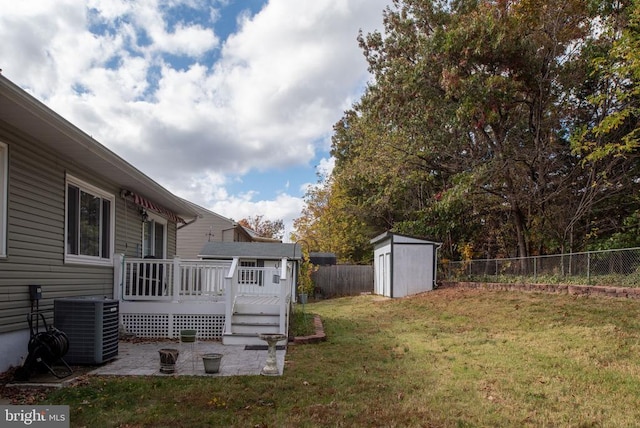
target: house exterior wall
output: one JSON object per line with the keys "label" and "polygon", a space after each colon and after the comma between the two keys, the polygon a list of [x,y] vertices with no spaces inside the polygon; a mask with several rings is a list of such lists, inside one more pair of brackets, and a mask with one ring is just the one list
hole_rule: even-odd
{"label": "house exterior wall", "polygon": [[[96,172],[85,169],[75,161],[61,157],[56,153],[41,146],[38,142],[0,121],[0,141],[8,145],[8,195],[7,256],[0,259],[0,347],[11,351],[0,353],[0,372],[21,364],[21,358],[26,355],[29,336],[27,315],[33,310],[29,296],[29,284],[41,285],[42,298],[38,303],[38,310],[49,311],[47,319],[52,320],[53,301],[58,298],[81,296],[113,297],[114,270],[112,265],[98,265],[65,263],[65,236],[66,178],[68,174],[114,195],[115,239],[113,251],[132,257],[138,256],[142,239],[142,224],[138,206],[118,196],[121,188],[116,184],[100,179]],[[167,254],[172,258],[176,251],[175,223],[167,222]]]}
{"label": "house exterior wall", "polygon": [[177,254],[177,227],[176,223],[172,222],[168,222],[167,227],[167,258],[174,258]]}
{"label": "house exterior wall", "polygon": [[201,250],[207,242],[250,242],[250,238],[238,232],[238,228],[233,220],[196,206],[192,205],[199,213],[198,219],[194,222],[177,229],[177,234],[176,253],[180,258],[187,259],[198,259]]}
{"label": "house exterior wall", "polygon": [[115,252],[131,258],[138,258],[142,257],[142,221],[138,206],[132,202],[121,198],[116,198],[116,225]]}
{"label": "house exterior wall", "polygon": [[199,218],[193,223],[180,228],[177,232],[177,254],[180,258],[187,259],[197,259],[199,254],[206,242],[213,241],[231,242],[240,240],[235,231],[231,220],[205,211],[199,210]]}
{"label": "house exterior wall", "polygon": [[[0,140],[8,145],[9,153],[7,246],[7,257],[0,260],[0,333],[19,330],[27,327],[26,316],[31,310],[28,288],[29,284],[42,285],[42,298],[39,303],[39,310],[52,310],[54,298],[82,295],[107,296],[112,294],[113,270],[112,266],[74,265],[64,263],[65,203],[65,181],[67,172],[74,174],[77,178],[88,180],[93,175],[45,150],[17,133],[8,133],[6,127],[0,125]],[[92,180],[93,184],[117,195],[118,189],[105,183]]]}

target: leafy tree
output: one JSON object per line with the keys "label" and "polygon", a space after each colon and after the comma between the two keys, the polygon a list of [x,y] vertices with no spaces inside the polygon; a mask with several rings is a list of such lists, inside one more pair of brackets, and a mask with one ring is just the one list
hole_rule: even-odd
{"label": "leafy tree", "polygon": [[640,174],[640,133],[639,129],[640,105],[640,3],[636,1],[624,2],[599,2],[600,9],[609,12],[601,18],[602,36],[584,49],[588,75],[574,99],[580,103],[580,114],[575,121],[571,141],[574,152],[585,170],[592,175],[591,185],[582,190],[582,201],[593,201],[593,209],[588,217],[589,227],[590,248],[605,248],[618,247],[625,242],[630,245],[635,241],[628,233],[637,222],[638,201],[636,189]]}
{"label": "leafy tree", "polygon": [[313,272],[317,271],[318,267],[311,263],[310,258],[308,246],[302,246],[302,260],[300,264],[297,288],[298,293],[312,295],[315,289],[315,285],[312,278]]}
{"label": "leafy tree", "polygon": [[596,162],[611,156],[628,157],[637,157],[640,146],[640,130],[639,126],[640,112],[640,2],[634,0],[628,9],[629,17],[627,21],[624,9],[620,9],[617,14],[609,17],[603,38],[605,42],[611,44],[610,48],[597,50],[591,61],[590,83],[592,91],[587,98],[592,116],[587,122],[577,128],[573,140],[575,151],[584,157],[584,162]]}
{"label": "leafy tree", "polygon": [[[454,257],[461,244],[476,241],[472,246],[488,255],[523,256],[572,246],[575,233],[586,236],[607,202],[620,190],[601,179],[606,173],[620,173],[625,169],[614,163],[586,167],[572,151],[567,127],[585,116],[582,81],[588,80],[589,58],[583,51],[597,41],[596,17],[615,10],[579,0],[558,3],[546,0],[433,2],[420,0],[397,1],[384,12],[385,33],[362,35],[358,38],[375,80],[361,99],[336,126],[332,152],[336,159],[333,180],[353,202],[359,216],[375,231],[392,228],[450,241],[447,249]],[[616,181],[621,189],[629,189],[630,182]]]}
{"label": "leafy tree", "polygon": [[237,223],[252,230],[262,237],[277,239],[283,239],[284,233],[284,223],[283,219],[273,220],[264,219],[263,214],[241,219]]}

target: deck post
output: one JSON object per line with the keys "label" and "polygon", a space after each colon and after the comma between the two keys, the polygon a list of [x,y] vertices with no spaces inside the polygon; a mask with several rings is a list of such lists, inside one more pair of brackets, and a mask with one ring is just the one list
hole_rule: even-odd
{"label": "deck post", "polygon": [[175,256],[173,260],[173,266],[172,289],[173,302],[178,302],[180,299],[180,294],[182,286],[181,280],[180,257]]}
{"label": "deck post", "polygon": [[286,279],[280,281],[279,310],[279,333],[285,335],[287,334],[286,329],[286,322],[287,296],[287,286],[289,282],[289,278],[284,278]]}
{"label": "deck post", "polygon": [[287,268],[288,264],[287,259],[286,257],[281,259],[281,263],[280,264],[281,268],[280,279],[281,281],[287,279]]}
{"label": "deck post", "polygon": [[223,334],[232,334],[232,324],[233,308],[236,291],[235,285],[238,281],[235,281],[237,268],[239,261],[238,257],[235,257],[232,262],[231,266],[224,279],[225,283],[225,325]]}
{"label": "deck post", "polygon": [[288,323],[286,318],[288,305],[288,293],[290,281],[293,280],[287,274],[288,267],[288,263],[287,258],[282,258],[281,262],[280,285],[279,301],[280,305],[279,324],[279,333],[282,334],[287,335],[287,327]]}

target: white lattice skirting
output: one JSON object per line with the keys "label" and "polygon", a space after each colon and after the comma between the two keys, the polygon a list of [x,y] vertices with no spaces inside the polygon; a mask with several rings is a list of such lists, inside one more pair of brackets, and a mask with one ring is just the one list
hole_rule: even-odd
{"label": "white lattice skirting", "polygon": [[179,338],[180,330],[187,329],[195,329],[198,333],[198,338],[203,339],[220,339],[223,334],[225,319],[225,315],[197,314],[121,314],[121,320],[126,332],[134,335],[138,337],[157,338]]}

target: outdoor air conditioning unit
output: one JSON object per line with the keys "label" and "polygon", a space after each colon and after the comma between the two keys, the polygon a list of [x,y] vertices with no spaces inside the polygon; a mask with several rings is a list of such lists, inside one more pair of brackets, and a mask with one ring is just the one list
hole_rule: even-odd
{"label": "outdoor air conditioning unit", "polygon": [[69,340],[69,349],[64,358],[70,364],[83,365],[101,364],[114,358],[118,355],[119,325],[119,304],[118,300],[87,297],[76,297],[74,298],[63,298],[54,300],[54,326],[65,333]]}

